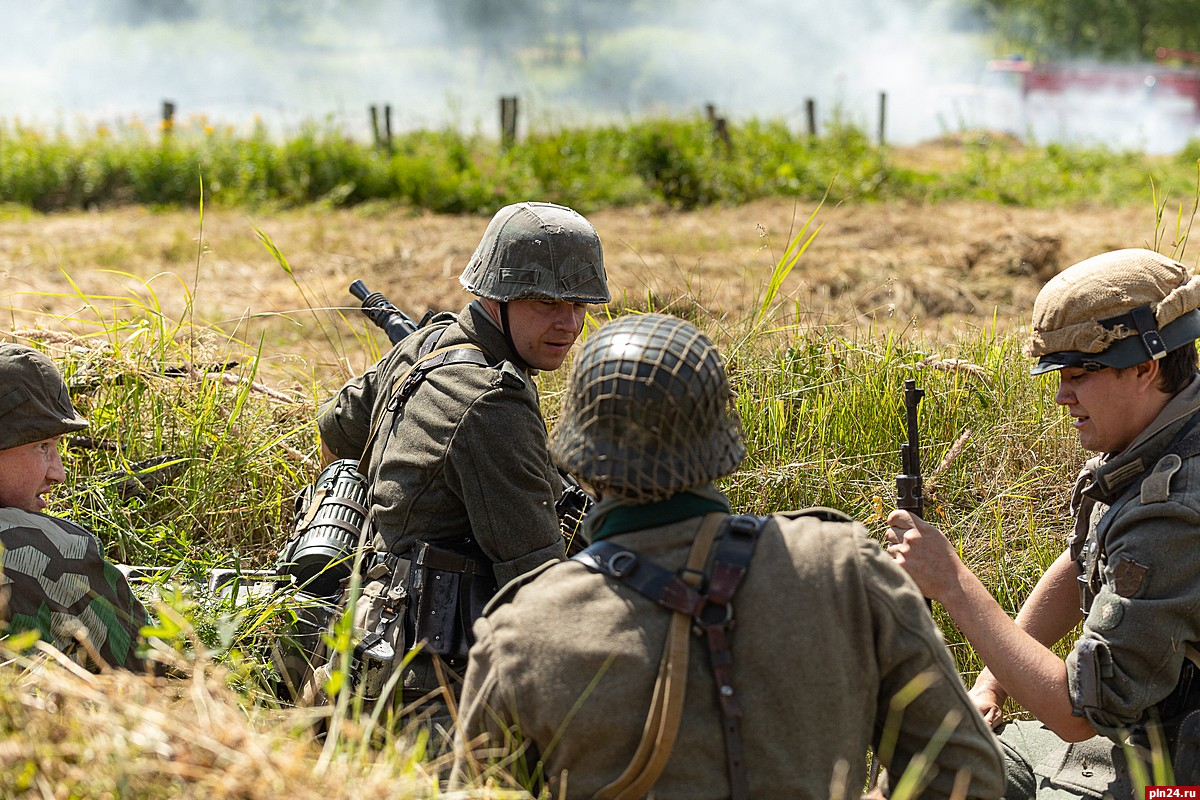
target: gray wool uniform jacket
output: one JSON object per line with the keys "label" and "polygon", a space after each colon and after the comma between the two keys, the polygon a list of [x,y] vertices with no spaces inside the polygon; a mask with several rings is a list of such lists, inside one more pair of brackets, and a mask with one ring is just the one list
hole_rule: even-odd
{"label": "gray wool uniform jacket", "polygon": [[1148,713],[1177,687],[1187,646],[1200,647],[1200,457],[1200,381],[1199,377],[1170,401],[1158,417],[1121,453],[1091,459],[1080,474],[1075,493],[1076,528],[1068,545],[1095,594],[1080,637],[1066,660],[1072,705],[1100,732],[1119,742],[1129,730],[1145,722]]}
{"label": "gray wool uniform jacket", "polygon": [[[371,486],[377,549],[404,556],[417,541],[444,542],[472,537],[492,563],[499,585],[546,561],[564,558],[565,551],[554,506],[561,492],[561,481],[548,456],[546,428],[531,372],[520,367],[502,333],[475,301],[456,315],[444,314],[402,341],[361,376],[348,382],[320,414],[318,424],[323,443],[339,458],[361,458],[375,418],[383,415],[365,474]],[[422,344],[435,328],[443,331],[435,347],[477,345],[494,365],[449,364],[433,369],[400,408],[385,413],[390,386],[415,362]]]}
{"label": "gray wool uniform jacket", "polygon": [[[858,523],[774,515],[760,537],[745,579],[734,598],[733,683],[743,711],[741,730],[751,797],[805,798],[859,797],[866,779],[866,750],[881,734],[893,742],[887,764],[894,783],[917,755],[944,733],[920,798],[948,798],[960,774],[970,798],[998,798],[1004,789],[999,746],[967,696],[943,640],[914,584]],[[635,752],[645,723],[671,613],[620,582],[568,560],[505,588],[475,625],[476,638],[463,690],[455,775],[461,781],[479,763],[527,747],[523,765],[506,767],[514,773],[542,759],[545,780],[556,797],[587,798],[622,774]],[[703,800],[729,797],[724,741],[707,650],[700,638],[692,635],[684,710],[676,745],[651,795],[658,800]],[[671,570],[683,565],[703,517],[695,517],[659,527],[613,535],[610,539]]]}

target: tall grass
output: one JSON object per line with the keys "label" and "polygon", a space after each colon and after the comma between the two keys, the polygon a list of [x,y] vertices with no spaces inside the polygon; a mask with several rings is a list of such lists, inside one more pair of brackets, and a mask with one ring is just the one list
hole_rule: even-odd
{"label": "tall grass", "polygon": [[330,126],[312,122],[284,141],[272,139],[260,125],[246,132],[197,118],[164,132],[139,126],[48,131],[0,120],[0,201],[44,211],[129,204],[194,207],[196,175],[204,175],[212,203],[290,206],[325,203],[342,207],[378,199],[443,213],[479,212],[535,196],[588,211],[599,207],[654,203],[686,208],[780,196],[819,200],[837,175],[829,200],[907,199],[911,200],[972,199],[1026,206],[1125,204],[1144,193],[1149,173],[1166,196],[1185,193],[1193,187],[1198,145],[1193,144],[1176,157],[1152,157],[1100,148],[1015,146],[1010,140],[982,135],[960,137],[961,165],[945,173],[904,166],[891,148],[876,146],[862,129],[838,123],[817,137],[793,131],[781,121],[753,120],[730,125],[730,148],[714,136],[707,120],[698,117],[633,122],[625,126],[536,130],[507,150],[481,135],[447,130],[422,130],[397,135],[390,151],[350,140]]}

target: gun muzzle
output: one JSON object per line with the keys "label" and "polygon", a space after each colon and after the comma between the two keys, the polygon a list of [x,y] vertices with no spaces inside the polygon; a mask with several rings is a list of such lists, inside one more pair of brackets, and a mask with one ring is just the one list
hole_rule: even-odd
{"label": "gun muzzle", "polygon": [[398,343],[416,330],[420,326],[393,304],[380,292],[371,292],[362,280],[355,280],[349,287],[350,293],[361,301],[361,310],[364,315],[385,332],[393,345]]}

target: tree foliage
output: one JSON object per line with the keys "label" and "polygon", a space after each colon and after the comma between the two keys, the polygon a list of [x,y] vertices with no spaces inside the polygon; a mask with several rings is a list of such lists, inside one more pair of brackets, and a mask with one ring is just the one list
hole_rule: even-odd
{"label": "tree foliage", "polygon": [[1004,39],[1034,56],[1043,58],[1069,56],[1132,60],[1155,58],[1155,51],[1161,47],[1194,51],[1200,50],[1200,18],[1193,0],[975,0],[986,10]]}

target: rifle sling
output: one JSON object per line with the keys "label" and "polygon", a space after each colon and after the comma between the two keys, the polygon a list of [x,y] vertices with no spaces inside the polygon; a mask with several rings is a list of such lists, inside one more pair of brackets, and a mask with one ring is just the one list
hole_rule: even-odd
{"label": "rifle sling", "polygon": [[487,366],[491,363],[479,347],[471,344],[435,349],[436,345],[445,329],[441,328],[433,331],[422,344],[416,360],[405,372],[394,378],[389,388],[386,401],[374,420],[360,459],[360,473],[367,475],[369,460],[383,420],[387,412],[396,412],[403,405],[429,373],[436,368],[450,364],[465,363]]}
{"label": "rifle sling", "polygon": [[[690,626],[705,637],[722,717],[731,800],[744,800],[749,797],[740,730],[741,709],[733,690],[730,632],[734,620],[731,600],[747,570],[766,518],[746,515],[728,517],[721,511],[706,515],[683,570],[673,572],[641,558],[632,551],[606,540],[595,543],[574,558],[590,569],[615,578],[673,612],[648,718],[635,756],[623,774],[596,794],[596,800],[628,800],[645,795],[663,771],[673,748],[681,720],[687,677],[688,648],[687,631]],[[714,539],[719,537],[709,576],[703,572]]]}

